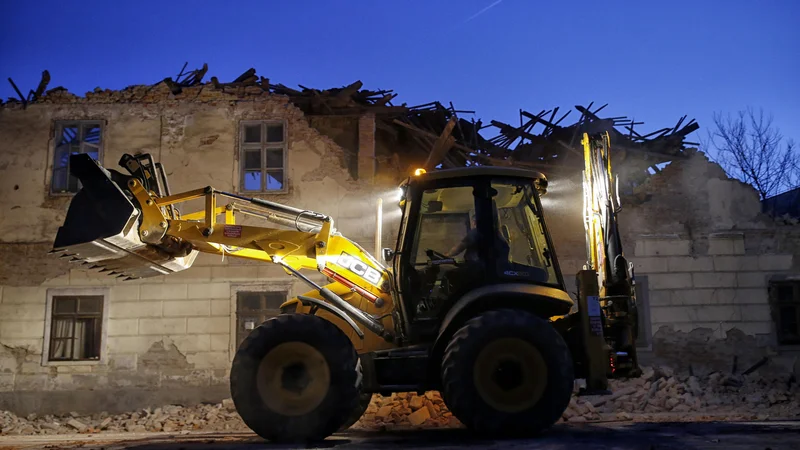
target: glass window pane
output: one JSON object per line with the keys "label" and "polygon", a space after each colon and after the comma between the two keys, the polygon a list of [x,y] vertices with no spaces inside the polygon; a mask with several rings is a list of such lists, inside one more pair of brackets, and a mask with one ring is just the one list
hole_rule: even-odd
{"label": "glass window pane", "polygon": [[280,305],[286,301],[286,293],[282,292],[265,292],[264,295],[266,300],[265,303],[265,309],[280,310]]}
{"label": "glass window pane", "polygon": [[[50,358],[51,360],[55,360],[72,359],[72,339],[51,339]],[[70,331],[71,329],[71,323],[70,325]]]}
{"label": "glass window pane", "polygon": [[54,169],[53,173],[53,177],[51,187],[52,192],[61,192],[66,190],[68,182],[67,181],[68,174],[66,168],[61,168],[59,169]]}
{"label": "glass window pane", "polygon": [[780,308],[780,325],[781,331],[784,337],[793,336],[797,336],[798,332],[797,313],[796,308],[792,306],[784,306]]}
{"label": "glass window pane", "polygon": [[54,164],[54,168],[67,168],[68,166],[70,151],[70,146],[67,144],[63,144],[55,147]]}
{"label": "glass window pane", "polygon": [[54,312],[57,314],[67,313],[69,314],[77,312],[77,297],[56,297],[53,299],[54,303]]}
{"label": "glass window pane", "polygon": [[100,313],[102,310],[102,302],[103,298],[99,296],[93,296],[91,297],[80,297],[78,311],[82,313]]}
{"label": "glass window pane", "polygon": [[61,128],[61,137],[58,145],[70,145],[79,146],[80,142],[79,141],[78,128],[74,126],[66,126]]}
{"label": "glass window pane", "polygon": [[262,176],[261,171],[246,171],[244,175],[244,189],[248,191],[260,191],[262,185],[261,180]]}
{"label": "glass window pane", "polygon": [[282,123],[277,125],[267,125],[267,142],[283,142],[283,127]]}
{"label": "glass window pane", "polygon": [[97,149],[87,148],[86,150],[86,154],[88,154],[92,159],[97,160],[98,160],[98,151]]}
{"label": "glass window pane", "polygon": [[261,125],[259,124],[257,125],[246,125],[244,128],[244,142],[249,143],[261,143]]}
{"label": "glass window pane", "polygon": [[101,130],[99,126],[94,124],[89,125],[84,125],[83,132],[83,141],[86,143],[92,144],[95,146],[99,145],[101,137]]}
{"label": "glass window pane", "polygon": [[791,302],[793,299],[793,285],[777,285],[777,300],[784,302]]}
{"label": "glass window pane", "polygon": [[283,149],[275,149],[277,150],[268,149],[266,157],[267,161],[267,168],[283,168]]}
{"label": "glass window pane", "polygon": [[267,185],[266,190],[282,190],[284,185],[283,176],[283,170],[279,170],[275,171],[271,171],[267,172]]}
{"label": "glass window pane", "polygon": [[256,311],[261,309],[261,295],[257,292],[238,292],[238,308],[240,312],[247,311]]}
{"label": "glass window pane", "polygon": [[261,150],[245,150],[244,167],[246,169],[252,169],[261,170]]}

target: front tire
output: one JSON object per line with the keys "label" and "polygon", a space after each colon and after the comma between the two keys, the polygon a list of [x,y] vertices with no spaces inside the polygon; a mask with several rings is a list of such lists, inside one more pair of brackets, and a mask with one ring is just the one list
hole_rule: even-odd
{"label": "front tire", "polygon": [[574,382],[573,363],[568,347],[558,332],[545,320],[521,310],[497,310],[487,312],[470,320],[453,335],[445,351],[442,363],[442,380],[444,401],[452,413],[469,428],[482,433],[506,435],[531,435],[549,427],[557,421],[569,405]]}
{"label": "front tire", "polygon": [[340,432],[348,429],[354,425],[364,414],[368,408],[371,402],[373,395],[370,393],[362,393],[359,397],[359,401],[357,407],[352,411],[344,425],[341,426],[339,430]]}
{"label": "front tire", "polygon": [[247,426],[263,438],[276,442],[307,442],[325,439],[339,429],[358,405],[361,383],[359,360],[353,345],[344,333],[330,322],[316,316],[300,314],[286,314],[269,319],[254,330],[243,342],[235,355],[231,370],[230,383],[232,398],[237,411]]}

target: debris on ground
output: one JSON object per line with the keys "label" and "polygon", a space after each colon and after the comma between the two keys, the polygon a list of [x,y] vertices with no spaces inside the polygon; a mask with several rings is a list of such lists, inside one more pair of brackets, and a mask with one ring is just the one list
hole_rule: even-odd
{"label": "debris on ground", "polygon": [[[794,419],[800,418],[800,386],[792,375],[766,377],[756,372],[745,375],[734,375],[715,372],[704,378],[674,373],[669,367],[644,367],[642,376],[633,380],[610,380],[611,396],[574,396],[561,420],[570,423],[583,423],[601,421],[688,421]],[[26,417],[19,417],[10,412],[0,410],[0,435],[62,434],[120,432],[248,431],[229,398],[220,403],[189,406],[172,405],[113,415],[106,413],[83,415],[73,412],[60,416],[30,414]],[[427,392],[422,395],[415,393],[397,393],[389,396],[374,395],[365,415],[351,428],[369,430],[386,430],[408,428],[455,428],[463,426],[447,409],[439,392]]]}

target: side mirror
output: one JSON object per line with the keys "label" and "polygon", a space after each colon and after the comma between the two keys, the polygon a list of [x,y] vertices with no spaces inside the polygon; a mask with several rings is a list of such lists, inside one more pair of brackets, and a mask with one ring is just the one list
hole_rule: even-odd
{"label": "side mirror", "polygon": [[390,248],[383,248],[382,251],[382,255],[385,262],[391,262],[395,254],[393,250]]}

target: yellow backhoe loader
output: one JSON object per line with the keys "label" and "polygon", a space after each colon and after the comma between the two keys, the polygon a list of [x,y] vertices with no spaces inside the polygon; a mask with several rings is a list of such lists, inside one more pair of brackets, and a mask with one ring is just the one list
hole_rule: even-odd
{"label": "yellow backhoe loader", "polygon": [[[483,167],[417,172],[400,185],[402,217],[396,247],[382,250],[382,262],[339,233],[328,215],[207,187],[171,195],[163,167],[147,155],[124,156],[119,163],[128,173],[105,169],[85,154],[71,155],[70,171],[82,184],[55,239],[53,253],[126,280],[174,273],[189,268],[199,252],[258,260],[282,266],[288,274],[306,282],[312,290],[282,304],[280,315],[257,326],[238,348],[231,367],[230,386],[235,407],[247,425],[266,440],[288,442],[319,440],[350,426],[365,412],[373,393],[440,391],[448,408],[469,429],[504,436],[533,434],[554,424],[568,406],[576,378],[586,379],[586,393],[605,392],[608,378],[638,376],[635,339],[637,318],[632,266],[623,255],[615,218],[619,205],[614,196],[608,135],[584,136],[584,216],[586,224],[587,262],[577,276],[578,298],[568,296],[540,201],[547,189],[547,178],[540,173],[512,168]],[[236,224],[242,213],[280,226],[265,227]],[[206,206],[198,212],[182,213],[178,204],[202,198]],[[319,285],[304,274],[307,269],[325,274],[329,284]]]}

